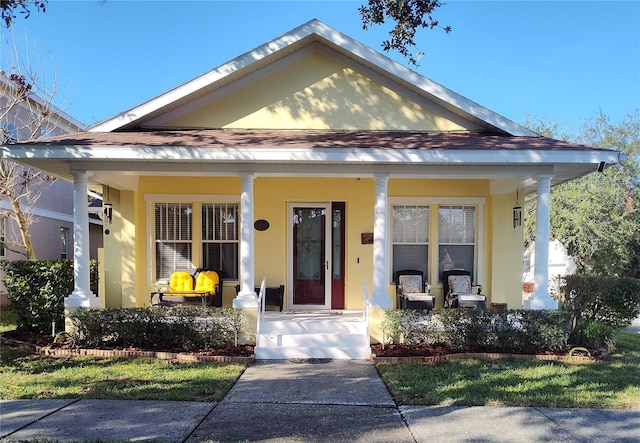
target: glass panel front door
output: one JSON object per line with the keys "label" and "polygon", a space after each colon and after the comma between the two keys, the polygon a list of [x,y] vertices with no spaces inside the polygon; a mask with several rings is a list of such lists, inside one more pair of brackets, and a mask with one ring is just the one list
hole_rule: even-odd
{"label": "glass panel front door", "polygon": [[330,274],[329,254],[327,250],[327,216],[331,211],[327,205],[315,205],[313,206],[293,206],[292,211],[292,233],[293,239],[292,264],[293,288],[292,300],[294,309],[302,307],[321,309],[330,307],[330,294],[328,290],[327,279]]}

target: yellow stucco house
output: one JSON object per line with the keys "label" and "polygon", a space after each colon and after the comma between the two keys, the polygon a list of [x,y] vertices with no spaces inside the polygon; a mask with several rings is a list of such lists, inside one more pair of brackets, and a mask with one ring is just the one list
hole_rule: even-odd
{"label": "yellow stucco house", "polygon": [[[620,161],[620,153],[545,138],[459,95],[316,20],[311,21],[200,76],[82,132],[3,148],[5,156],[73,181],[76,193],[75,290],[66,301],[67,307],[123,307],[148,305],[157,280],[179,267],[220,269],[224,280],[223,305],[246,309],[255,309],[254,287],[265,277],[268,286],[285,285],[284,311],[362,311],[366,282],[372,339],[379,339],[375,323],[385,309],[395,308],[394,272],[403,268],[423,271],[440,308],[443,303],[441,273],[445,260],[470,271],[490,302],[507,303],[509,308],[521,308],[523,229],[512,221],[514,208],[530,192],[538,195],[537,254],[544,264],[549,232],[550,187]],[[86,197],[87,188],[98,188],[113,206],[113,223],[105,229],[103,295],[100,300],[89,290]],[[547,292],[547,266],[535,270],[536,292],[533,308],[555,307]]]}

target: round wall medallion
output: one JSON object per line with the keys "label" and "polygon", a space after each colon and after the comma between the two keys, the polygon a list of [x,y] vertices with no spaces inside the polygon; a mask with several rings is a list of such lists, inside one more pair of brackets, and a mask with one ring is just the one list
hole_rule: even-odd
{"label": "round wall medallion", "polygon": [[266,231],[269,227],[270,226],[268,221],[263,219],[259,219],[254,222],[254,228],[259,231]]}

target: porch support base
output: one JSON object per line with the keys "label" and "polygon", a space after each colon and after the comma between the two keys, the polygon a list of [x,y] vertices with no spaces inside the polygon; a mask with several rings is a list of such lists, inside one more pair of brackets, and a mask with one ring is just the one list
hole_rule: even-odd
{"label": "porch support base", "polygon": [[369,321],[369,340],[371,344],[383,343],[382,321],[384,320],[385,312],[389,309],[378,307],[370,307],[369,310],[368,323]]}
{"label": "porch support base", "polygon": [[258,310],[256,301],[254,296],[253,304],[251,306],[247,303],[244,303],[249,299],[241,299],[237,298],[233,300],[233,307],[240,310],[240,312],[243,318],[244,326],[242,330],[238,334],[238,344],[249,344],[253,345],[256,343]]}

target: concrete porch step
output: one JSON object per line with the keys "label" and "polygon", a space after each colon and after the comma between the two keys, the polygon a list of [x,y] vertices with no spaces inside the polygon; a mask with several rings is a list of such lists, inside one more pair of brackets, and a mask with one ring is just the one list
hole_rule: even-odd
{"label": "concrete porch step", "polygon": [[371,355],[370,342],[367,333],[367,324],[362,314],[338,315],[320,314],[296,314],[292,315],[278,314],[266,315],[261,324],[261,331],[258,337],[258,344],[254,350],[256,359],[330,358],[335,359],[368,359]]}
{"label": "concrete porch step", "polygon": [[329,358],[337,360],[362,360],[371,358],[371,350],[370,346],[353,347],[346,346],[342,347],[265,347],[259,346],[254,349],[255,359],[271,359],[275,360],[298,359],[321,358]]}
{"label": "concrete porch step", "polygon": [[266,347],[330,347],[353,346],[364,346],[369,344],[363,333],[298,333],[294,334],[288,333],[262,333],[259,337],[259,345]]}

